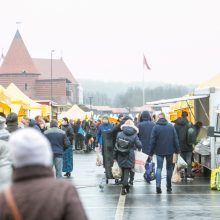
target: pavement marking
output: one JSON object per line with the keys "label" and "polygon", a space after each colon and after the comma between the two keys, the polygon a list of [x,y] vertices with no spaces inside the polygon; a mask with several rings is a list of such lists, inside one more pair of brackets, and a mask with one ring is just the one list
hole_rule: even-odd
{"label": "pavement marking", "polygon": [[126,198],[126,195],[122,195],[120,194],[118,203],[115,216],[115,220],[123,220],[124,210]]}
{"label": "pavement marking", "polygon": [[[194,194],[190,193],[186,194],[187,193],[181,194],[177,194],[179,193],[173,194],[175,193],[169,194],[159,194],[159,195],[155,193],[151,193],[147,194],[148,193],[138,194],[132,194],[132,193],[128,195],[128,198],[135,196],[158,196],[156,197],[163,196],[219,196],[219,194],[213,194],[209,193],[205,194],[201,194],[197,193],[199,194],[193,193]],[[114,197],[119,195],[117,194],[106,194],[102,195],[92,194],[91,195],[85,194],[86,195],[82,194],[80,194],[84,197],[83,198],[93,197],[91,198],[95,197],[93,198],[107,197],[105,196],[112,197],[110,196]]]}
{"label": "pavement marking", "polygon": [[[159,206],[159,207],[164,209],[173,208],[182,208],[180,209],[191,208],[189,209],[197,208],[201,209],[202,205],[186,206],[178,205],[180,206],[174,205],[176,206],[170,205],[168,206]],[[123,209],[123,213],[124,211],[124,209],[158,209],[158,206],[125,206]],[[104,207],[100,206],[94,207],[85,206],[86,209],[114,209],[117,207]],[[204,210],[205,209],[210,208],[220,208],[220,205],[216,205],[214,206],[205,206]],[[116,217],[115,215],[115,220],[123,220],[123,215],[122,218],[116,218]]]}

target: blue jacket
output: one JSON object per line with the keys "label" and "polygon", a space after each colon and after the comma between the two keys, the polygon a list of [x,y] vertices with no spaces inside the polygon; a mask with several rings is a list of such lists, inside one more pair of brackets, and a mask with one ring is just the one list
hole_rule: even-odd
{"label": "blue jacket", "polygon": [[164,156],[171,155],[174,153],[179,153],[180,151],[179,143],[177,134],[175,129],[173,125],[169,123],[168,122],[165,118],[160,118],[162,119],[159,119],[152,131],[150,143],[150,156],[152,156],[154,154],[161,156]]}
{"label": "blue jacket", "polygon": [[113,125],[109,123],[105,124],[106,123],[103,123],[99,126],[96,138],[96,143],[100,143],[102,146],[102,132],[105,131],[111,131],[113,129]]}
{"label": "blue jacket", "polygon": [[65,132],[58,128],[55,127],[50,129],[44,132],[45,135],[49,141],[51,145],[54,156],[61,157],[63,156],[64,152],[64,150],[68,147],[69,141],[69,140],[66,135]]}
{"label": "blue jacket", "polygon": [[155,125],[155,123],[151,121],[150,113],[148,111],[144,111],[141,116],[141,121],[138,125],[137,127],[139,128],[139,135],[138,135],[140,140],[142,144],[142,150],[144,153],[149,155],[150,151],[150,139],[153,128]]}

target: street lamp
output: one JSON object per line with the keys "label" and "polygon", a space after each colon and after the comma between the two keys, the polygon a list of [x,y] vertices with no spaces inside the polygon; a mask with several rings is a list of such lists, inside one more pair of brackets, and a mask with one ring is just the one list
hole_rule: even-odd
{"label": "street lamp", "polygon": [[52,103],[53,101],[53,63],[52,62],[53,58],[53,54],[55,51],[56,50],[51,50],[51,55],[50,53],[51,57],[51,61],[50,59],[51,63],[50,61],[51,65],[51,84],[50,82],[51,86],[50,84],[51,89],[50,93],[51,92],[50,96],[51,94],[51,103],[50,101],[51,107],[51,113],[50,118],[52,121],[53,117]]}

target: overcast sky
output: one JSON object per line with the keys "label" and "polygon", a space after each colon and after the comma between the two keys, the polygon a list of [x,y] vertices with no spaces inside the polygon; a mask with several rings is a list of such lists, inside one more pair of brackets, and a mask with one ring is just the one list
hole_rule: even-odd
{"label": "overcast sky", "polygon": [[0,48],[4,48],[4,53],[6,53],[16,31],[16,21],[22,21],[19,30],[32,57],[42,58],[49,58],[51,49],[55,49],[54,58],[60,58],[61,54],[72,72],[76,78],[93,79],[101,79],[119,81],[142,81],[143,65],[143,53],[144,53],[152,70],[150,71],[145,70],[146,81],[160,81],[178,83],[199,83],[220,72],[220,0],[214,0],[91,0],[9,0],[5,1],[1,0],[0,15]]}

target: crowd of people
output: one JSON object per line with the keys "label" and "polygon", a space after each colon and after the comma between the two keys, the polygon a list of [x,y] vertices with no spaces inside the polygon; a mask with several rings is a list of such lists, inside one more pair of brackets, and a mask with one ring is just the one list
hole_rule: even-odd
{"label": "crowd of people", "polygon": [[[151,115],[148,111],[144,111],[140,116],[139,120],[133,120],[130,116],[118,115],[118,123],[114,125],[110,123],[107,114],[97,121],[90,120],[76,121],[63,118],[61,122],[54,120],[48,121],[39,116],[33,120],[26,117],[22,117],[19,123],[17,114],[12,112],[6,118],[5,114],[0,112],[0,191],[5,193],[0,195],[0,209],[1,207],[0,219],[8,219],[8,216],[14,214],[14,210],[11,210],[12,203],[18,202],[19,212],[28,217],[25,219],[45,219],[46,213],[52,213],[57,216],[66,215],[65,218],[57,218],[55,219],[87,219],[87,218],[75,188],[61,181],[56,182],[53,176],[52,167],[55,166],[55,174],[56,178],[62,178],[63,172],[65,177],[69,178],[73,170],[73,154],[74,150],[81,150],[87,152],[94,150],[99,151],[103,154],[103,132],[109,131],[112,132],[113,144],[114,149],[113,154],[114,161],[117,162],[122,171],[121,180],[117,183],[122,185],[121,195],[126,195],[129,191],[134,182],[135,173],[134,172],[135,150],[141,151],[149,156],[147,160],[152,160],[153,155],[156,155],[157,164],[156,175],[156,191],[158,194],[162,193],[161,186],[161,176],[164,159],[166,159],[167,178],[167,192],[172,192],[172,186],[171,179],[173,171],[173,154],[181,154],[188,165],[182,178],[192,179],[193,144],[188,142],[188,131],[192,126],[198,136],[199,130],[202,126],[202,122],[197,122],[194,126],[187,120],[188,115],[187,112],[183,112],[181,117],[171,123],[168,122],[164,113],[157,114],[157,118]],[[59,208],[54,210],[53,205],[54,201]],[[44,217],[40,215],[43,206]],[[55,189],[57,197],[52,191]],[[39,204],[38,200],[46,204]],[[73,218],[73,214],[79,218]]]}

